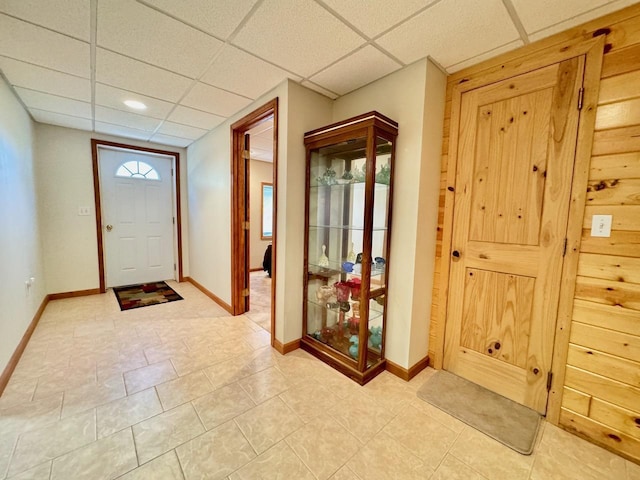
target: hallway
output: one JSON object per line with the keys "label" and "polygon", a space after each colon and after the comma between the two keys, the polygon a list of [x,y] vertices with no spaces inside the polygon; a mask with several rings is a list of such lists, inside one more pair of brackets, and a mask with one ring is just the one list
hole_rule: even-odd
{"label": "hallway", "polygon": [[41,479],[246,479],[269,478],[315,479],[485,479],[603,479],[639,480],[640,467],[550,425],[544,424],[532,457],[517,454],[418,399],[415,392],[434,370],[428,369],[408,383],[385,372],[363,388],[299,349],[283,357],[269,347],[270,334],[245,316],[231,317],[188,283],[169,283],[185,300],[121,312],[112,293],[50,302],[0,402],[0,478]]}

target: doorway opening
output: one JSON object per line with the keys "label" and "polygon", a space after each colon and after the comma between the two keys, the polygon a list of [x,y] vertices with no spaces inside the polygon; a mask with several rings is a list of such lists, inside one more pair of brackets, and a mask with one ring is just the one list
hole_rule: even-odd
{"label": "doorway opening", "polygon": [[171,279],[183,282],[179,160],[179,153],[92,139],[94,186],[100,291],[104,293],[109,287]]}
{"label": "doorway opening", "polygon": [[276,267],[277,195],[277,163],[278,99],[276,98],[231,125],[232,137],[232,309],[234,315],[245,314],[271,333],[271,344],[274,340]]}

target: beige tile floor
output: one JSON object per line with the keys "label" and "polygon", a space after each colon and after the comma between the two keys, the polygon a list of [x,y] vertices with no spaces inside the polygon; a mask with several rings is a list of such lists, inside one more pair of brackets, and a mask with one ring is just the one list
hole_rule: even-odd
{"label": "beige tile floor", "polygon": [[544,424],[533,456],[521,456],[415,397],[417,388],[434,372],[427,369],[408,384],[385,372],[363,388],[300,350],[282,357],[268,346],[268,333],[245,316],[231,317],[189,284],[172,285],[186,300],[121,313],[112,293],[50,302],[4,395],[0,399],[0,478],[31,479],[261,479],[265,478],[357,480],[394,479],[510,479],[603,479],[640,480],[640,467],[550,425]]}
{"label": "beige tile floor", "polygon": [[250,310],[245,314],[247,318],[253,321],[269,332],[271,331],[271,300],[270,296],[271,286],[271,280],[266,272],[262,271],[250,272]]}

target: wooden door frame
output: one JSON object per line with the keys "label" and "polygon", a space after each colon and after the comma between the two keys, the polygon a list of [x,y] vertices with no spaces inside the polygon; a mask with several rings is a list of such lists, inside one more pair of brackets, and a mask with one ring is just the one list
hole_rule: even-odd
{"label": "wooden door frame", "polygon": [[271,344],[273,345],[275,337],[275,301],[277,234],[277,210],[278,120],[278,99],[277,97],[238,120],[231,125],[231,154],[232,158],[231,173],[231,227],[232,231],[231,266],[231,282],[232,288],[231,303],[232,315],[238,315],[244,313],[244,302],[242,302],[242,292],[245,272],[249,269],[244,256],[244,231],[243,226],[244,218],[243,214],[248,201],[248,192],[244,192],[244,165],[243,158],[244,134],[257,125],[272,116],[274,125],[273,131],[273,215],[272,256],[271,310]]}
{"label": "wooden door frame", "polygon": [[172,184],[176,217],[176,221],[174,227],[174,237],[177,243],[177,255],[176,264],[178,281],[183,283],[182,238],[181,208],[180,185],[180,154],[177,152],[161,150],[102,140],[92,138],[91,141],[93,174],[94,196],[94,205],[96,221],[96,226],[98,257],[99,287],[101,293],[106,293],[106,280],[103,233],[102,228],[101,193],[99,173],[99,158],[98,149],[101,147],[112,147],[118,149],[123,149],[146,153],[159,154],[172,157],[174,174],[172,177]]}
{"label": "wooden door frame", "polygon": [[567,230],[567,249],[562,268],[560,294],[551,367],[553,374],[547,409],[547,420],[556,425],[559,420],[569,342],[570,327],[581,237],[591,152],[595,123],[605,38],[603,34],[588,40],[580,39],[574,40],[523,56],[512,53],[504,57],[510,59],[503,64],[492,60],[483,65],[469,69],[469,73],[458,80],[456,84],[448,84],[451,91],[451,123],[447,164],[440,279],[433,366],[438,369],[442,368],[443,362],[447,313],[454,206],[454,198],[461,99],[464,92],[519,75],[578,56],[585,55],[584,88],[583,105],[578,127]]}

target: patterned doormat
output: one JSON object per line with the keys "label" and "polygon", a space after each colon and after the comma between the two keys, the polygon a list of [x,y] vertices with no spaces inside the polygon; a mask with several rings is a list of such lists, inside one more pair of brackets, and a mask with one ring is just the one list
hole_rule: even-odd
{"label": "patterned doormat", "polygon": [[171,302],[184,299],[172,289],[163,281],[119,287],[114,287],[113,289],[119,304],[122,311],[132,309],[158,304]]}

